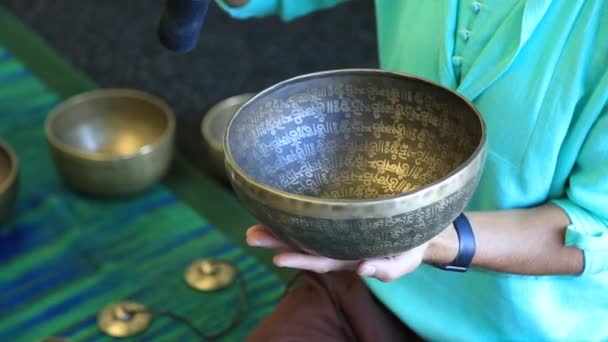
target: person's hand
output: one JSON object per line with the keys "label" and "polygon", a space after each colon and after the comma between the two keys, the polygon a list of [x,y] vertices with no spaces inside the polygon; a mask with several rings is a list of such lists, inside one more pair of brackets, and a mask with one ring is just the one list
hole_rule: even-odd
{"label": "person's hand", "polygon": [[256,225],[249,228],[246,234],[247,242],[250,246],[266,248],[275,250],[279,253],[274,257],[273,261],[276,266],[293,268],[320,273],[349,270],[355,271],[363,276],[373,277],[385,282],[389,282],[397,279],[415,270],[422,262],[430,260],[432,256],[432,252],[430,247],[432,240],[404,253],[392,257],[354,261],[349,261],[337,260],[305,253],[294,248],[274,236],[267,227],[260,225]]}

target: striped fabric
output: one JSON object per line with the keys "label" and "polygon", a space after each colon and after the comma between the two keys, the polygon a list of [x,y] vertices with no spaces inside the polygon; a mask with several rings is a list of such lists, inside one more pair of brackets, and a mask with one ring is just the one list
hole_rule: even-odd
{"label": "striped fabric", "polygon": [[[210,334],[228,325],[238,302],[238,285],[213,293],[202,293],[191,289],[183,280],[184,271],[193,260],[206,257],[233,261],[247,282],[247,308],[239,326],[223,340],[240,342],[260,320],[272,310],[283,290],[283,285],[274,274],[234,244],[161,185],[139,196],[127,199],[103,200],[76,195],[65,188],[58,177],[50,158],[43,130],[43,123],[49,112],[60,100],[5,48],[0,47],[0,139],[6,141],[16,150],[21,166],[21,189],[18,204],[11,221],[0,229],[0,341],[38,341],[50,336],[60,336],[73,341],[112,341],[97,328],[96,317],[100,309],[111,302],[128,299],[138,301],[154,309],[172,311],[191,320],[197,327]],[[137,341],[197,341],[195,335],[185,326],[166,318],[154,318],[150,327],[142,334],[126,340]]]}

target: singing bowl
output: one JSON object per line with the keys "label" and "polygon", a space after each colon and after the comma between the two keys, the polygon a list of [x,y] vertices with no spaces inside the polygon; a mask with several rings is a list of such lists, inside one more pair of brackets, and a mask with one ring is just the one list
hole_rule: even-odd
{"label": "singing bowl", "polygon": [[247,93],[230,97],[219,102],[210,108],[204,117],[201,123],[201,130],[206,151],[212,168],[211,169],[215,176],[223,181],[227,180],[225,173],[224,162],[224,156],[223,141],[226,128],[230,120],[240,107],[256,94],[251,93]]}
{"label": "singing bowl", "polygon": [[165,102],[154,96],[137,90],[127,89],[101,89],[80,94],[68,99],[55,108],[49,116],[45,124],[46,135],[54,162],[60,176],[67,185],[78,192],[99,196],[118,196],[131,195],[144,190],[160,180],[167,172],[171,162],[174,148],[175,122],[174,113]]}
{"label": "singing bowl", "polygon": [[18,160],[13,150],[5,143],[0,141],[0,225],[6,222],[16,203],[19,184],[18,185],[19,171]]}
{"label": "singing bowl", "polygon": [[456,93],[437,84],[405,74],[372,69],[345,69],[308,74],[284,81],[259,93],[240,108],[229,123],[224,140],[228,178],[237,196],[258,220],[269,227],[277,237],[308,253],[346,260],[355,260],[395,255],[421,245],[441,232],[464,210],[476,188],[485,162],[486,132],[484,120],[472,104]]}

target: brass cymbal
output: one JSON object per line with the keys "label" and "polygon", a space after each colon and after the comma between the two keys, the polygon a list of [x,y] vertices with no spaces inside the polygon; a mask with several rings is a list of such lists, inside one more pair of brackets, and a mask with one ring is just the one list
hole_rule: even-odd
{"label": "brass cymbal", "polygon": [[185,281],[193,288],[200,291],[216,291],[230,286],[235,280],[237,273],[236,267],[231,263],[224,261],[208,259],[201,259],[192,263],[187,269],[185,273]]}
{"label": "brass cymbal", "polygon": [[146,307],[139,303],[131,301],[124,301],[109,304],[98,314],[98,326],[107,335],[118,338],[132,336],[142,332],[149,326],[151,319],[151,315]]}

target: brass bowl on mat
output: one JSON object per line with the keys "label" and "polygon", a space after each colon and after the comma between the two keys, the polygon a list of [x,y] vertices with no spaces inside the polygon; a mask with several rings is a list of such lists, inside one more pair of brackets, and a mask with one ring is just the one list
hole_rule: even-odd
{"label": "brass bowl on mat", "polygon": [[0,141],[0,225],[6,222],[16,203],[19,185],[19,169],[17,157],[13,150],[5,143]]}
{"label": "brass bowl on mat", "polygon": [[416,247],[440,233],[463,211],[477,186],[485,161],[486,139],[485,123],[473,105],[455,92],[430,82],[403,74],[372,69],[355,69],[322,72],[297,77],[280,83],[261,92],[241,107],[228,125],[225,141],[227,175],[239,198],[258,220],[269,227],[278,237],[310,253],[340,259],[352,260],[393,255]]}
{"label": "brass bowl on mat", "polygon": [[223,141],[226,128],[231,118],[241,106],[256,94],[250,93],[246,93],[239,95],[233,96],[223,100],[211,107],[204,117],[201,123],[201,130],[204,142],[204,145],[210,159],[212,166],[212,170],[217,177],[225,181],[227,179],[225,175],[224,158]]}
{"label": "brass bowl on mat", "polygon": [[80,94],[68,99],[53,110],[45,125],[46,133],[56,167],[64,182],[75,190],[91,195],[108,196],[130,195],[144,190],[159,180],[166,174],[171,162],[174,148],[175,122],[174,113],[164,101],[151,95],[136,90],[126,89],[101,89]]}

